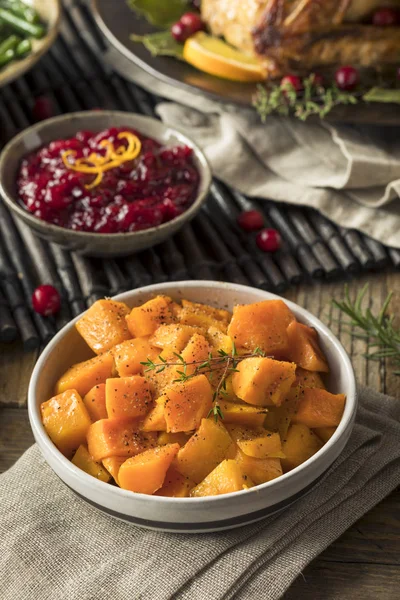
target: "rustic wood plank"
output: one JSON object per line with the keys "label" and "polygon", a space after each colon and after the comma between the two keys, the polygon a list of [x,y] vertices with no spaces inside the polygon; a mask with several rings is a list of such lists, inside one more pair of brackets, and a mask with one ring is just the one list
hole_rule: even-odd
{"label": "rustic wood plank", "polygon": [[6,406],[21,407],[26,405],[27,393],[30,377],[38,355],[38,351],[30,352],[24,352],[20,340],[10,344],[0,344],[0,407]]}
{"label": "rustic wood plank", "polygon": [[22,455],[24,451],[34,443],[33,435],[30,427],[27,409],[18,408],[0,408],[0,474],[7,469]]}

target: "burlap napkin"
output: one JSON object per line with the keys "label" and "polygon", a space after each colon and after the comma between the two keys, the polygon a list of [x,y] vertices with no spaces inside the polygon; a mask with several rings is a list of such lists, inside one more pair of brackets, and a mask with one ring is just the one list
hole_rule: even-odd
{"label": "burlap napkin", "polygon": [[338,460],[309,494],[286,511],[256,524],[217,534],[185,535],[152,532],[115,520],[92,508],[61,483],[43,460],[36,446],[31,447],[12,468],[0,477],[0,596],[2,600],[167,600],[227,600],[231,599],[274,600],[281,596],[306,565],[360,517],[382,499],[400,483],[400,401],[364,389],[360,392],[361,401],[356,424],[349,443]]}
{"label": "burlap napkin", "polygon": [[165,84],[137,67],[111,47],[105,57],[119,72],[150,91],[173,101],[159,105],[158,112],[164,122],[183,131],[202,147],[216,176],[249,196],[314,207],[338,225],[357,229],[390,246],[400,247],[400,128],[364,126],[332,126],[324,122],[312,124],[285,118],[269,117],[263,125],[255,112],[215,102],[198,93],[193,93]]}

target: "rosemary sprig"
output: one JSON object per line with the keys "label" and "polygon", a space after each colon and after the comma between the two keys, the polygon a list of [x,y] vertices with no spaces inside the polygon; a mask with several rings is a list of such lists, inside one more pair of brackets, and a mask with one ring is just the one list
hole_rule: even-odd
{"label": "rosemary sprig", "polygon": [[[145,368],[145,372],[153,371],[157,374],[172,366],[180,367],[180,370],[176,370],[178,376],[172,383],[185,382],[194,377],[200,374],[208,374],[210,381],[216,372],[220,375],[213,395],[213,406],[207,416],[213,415],[216,421],[224,418],[219,402],[219,396],[227,395],[226,386],[226,380],[230,374],[237,371],[237,365],[242,361],[248,358],[257,357],[265,357],[265,353],[261,349],[257,347],[254,352],[238,355],[237,350],[233,342],[232,352],[229,354],[222,349],[217,351],[217,356],[213,356],[210,352],[207,360],[186,362],[182,355],[174,353],[178,360],[170,363],[159,354],[160,363],[156,363],[149,358],[141,363]],[[188,366],[195,366],[193,373],[188,373]]]}
{"label": "rosemary sprig", "polygon": [[[348,285],[345,286],[343,301],[332,300],[333,304],[341,311],[349,316],[350,320],[347,325],[358,328],[359,331],[352,331],[350,332],[353,337],[359,338],[367,341],[368,351],[364,356],[368,359],[377,361],[384,358],[389,358],[394,364],[400,368],[400,330],[394,327],[394,315],[390,316],[386,313],[393,294],[389,293],[378,315],[373,315],[369,308],[362,309],[362,302],[368,290],[368,284],[366,284],[357,295],[356,299],[353,303],[350,298]],[[393,373],[400,376],[400,369]]]}

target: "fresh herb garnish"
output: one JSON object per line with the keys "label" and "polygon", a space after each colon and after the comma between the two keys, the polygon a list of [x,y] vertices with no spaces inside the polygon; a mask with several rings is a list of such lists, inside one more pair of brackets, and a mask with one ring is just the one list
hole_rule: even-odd
{"label": "fresh herb garnish", "polygon": [[174,57],[183,61],[183,46],[174,40],[169,30],[154,33],[148,34],[142,36],[133,34],[130,37],[132,41],[142,43],[149,51],[153,56],[157,56],[161,55]]}
{"label": "fresh herb garnish", "polygon": [[373,87],[373,88],[363,95],[363,100],[367,102],[395,103],[400,104],[400,89],[390,89],[377,87]]}
{"label": "fresh herb garnish", "polygon": [[188,9],[188,5],[187,0],[127,0],[129,7],[138,14],[145,17],[148,22],[158,27],[163,27],[167,28],[180,19],[180,18]]}
{"label": "fresh herb garnish", "polygon": [[[387,312],[393,293],[389,293],[378,315],[373,315],[370,309],[362,307],[362,303],[369,287],[367,283],[357,295],[356,299],[353,303],[350,298],[348,285],[345,286],[343,301],[332,300],[333,304],[341,311],[350,317],[350,321],[344,324],[351,328],[349,332],[353,337],[365,340],[367,344],[368,352],[364,356],[368,359],[377,361],[388,358],[398,367],[400,368],[400,330],[394,327],[394,316],[389,316]],[[400,376],[400,370],[398,370],[393,373]],[[354,326],[357,330],[352,329]]]}

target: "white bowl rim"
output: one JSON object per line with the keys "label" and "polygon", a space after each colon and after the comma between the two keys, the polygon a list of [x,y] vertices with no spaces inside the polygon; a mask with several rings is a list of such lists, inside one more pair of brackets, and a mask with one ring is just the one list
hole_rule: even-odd
{"label": "white bowl rim", "polygon": [[248,489],[215,496],[210,496],[195,498],[179,498],[148,495],[135,492],[112,486],[93,477],[77,467],[59,451],[50,439],[45,430],[40,417],[40,408],[36,407],[35,396],[36,381],[39,377],[41,369],[47,358],[67,331],[80,319],[83,313],[72,320],[61,329],[45,348],[39,358],[32,373],[28,391],[28,412],[32,430],[39,436],[47,451],[67,469],[72,477],[86,483],[101,494],[103,490],[111,488],[116,500],[121,496],[127,498],[141,497],[151,503],[160,504],[173,502],[179,505],[216,502],[241,495],[249,495],[259,493],[260,489],[267,489],[279,482],[286,481],[297,475],[304,468],[309,467],[334,445],[351,423],[357,408],[357,388],[353,368],[349,357],[342,344],[326,325],[311,313],[297,304],[273,293],[249,286],[219,281],[197,280],[182,281],[154,284],[121,293],[113,297],[114,300],[123,301],[133,294],[161,293],[175,284],[183,289],[203,286],[212,288],[253,293],[256,291],[266,295],[265,300],[272,299],[279,299],[284,301],[290,309],[313,323],[317,330],[321,330],[329,339],[340,356],[348,375],[348,389],[345,408],[341,421],[332,437],[313,456],[297,467],[273,480]]}
{"label": "white bowl rim", "polygon": [[[194,141],[178,129],[170,126],[155,118],[133,112],[100,109],[96,110],[78,111],[49,118],[34,124],[13,136],[3,148],[0,157],[0,175],[5,168],[9,152],[13,146],[31,134],[39,131],[43,128],[71,119],[89,119],[93,117],[110,117],[114,116],[137,119],[145,127],[146,123],[155,123],[163,130],[176,136],[180,143],[184,143],[193,149],[194,154],[199,164],[197,168],[200,176],[199,188],[193,203],[181,214],[166,222],[154,227],[132,232],[100,233],[72,230],[40,219],[20,206],[15,195],[11,195],[5,188],[0,176],[0,194],[9,207],[33,227],[42,227],[56,234],[61,234],[78,239],[107,240],[114,241],[131,237],[140,238],[145,238],[153,233],[165,230],[178,223],[184,224],[198,209],[207,197],[212,179],[211,169],[204,153]],[[139,130],[145,135],[145,131]]]}

